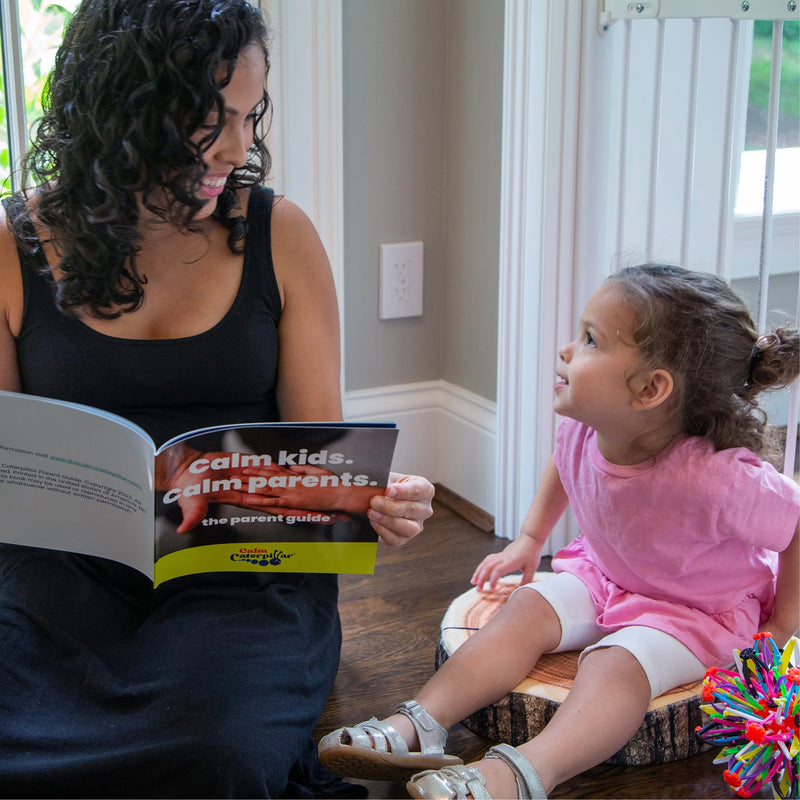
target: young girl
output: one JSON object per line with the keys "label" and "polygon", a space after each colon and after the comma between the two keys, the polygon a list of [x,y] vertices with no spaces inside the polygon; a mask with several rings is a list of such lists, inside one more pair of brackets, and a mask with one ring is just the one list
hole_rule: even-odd
{"label": "young girl", "polygon": [[[373,720],[328,734],[319,745],[322,764],[348,776],[395,779],[417,772],[406,785],[412,797],[544,797],[554,786],[610,757],[637,732],[651,699],[677,685],[701,678],[708,666],[730,663],[733,648],[743,648],[762,625],[784,643],[799,625],[800,487],[760,458],[768,455],[767,425],[755,401],[760,391],[786,385],[799,374],[799,331],[784,329],[759,337],[744,304],[719,277],[668,266],[644,265],[616,273],[588,300],[576,340],[560,349],[554,409],[566,418],[559,427],[556,448],[523,523],[520,538],[479,564],[471,582],[492,588],[502,575],[521,570],[523,584],[494,618],[454,653],[416,696],[383,721]],[[478,764],[467,766],[443,752],[448,727],[509,692],[529,673],[543,652],[583,650],[573,688],[546,728],[519,748],[499,744]],[[583,533],[553,558],[553,575],[531,584],[546,537],[570,504]]]}

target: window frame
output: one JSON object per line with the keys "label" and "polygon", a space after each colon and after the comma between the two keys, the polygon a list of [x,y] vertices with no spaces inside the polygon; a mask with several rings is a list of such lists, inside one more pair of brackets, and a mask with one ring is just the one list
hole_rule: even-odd
{"label": "window frame", "polygon": [[10,156],[9,160],[11,187],[14,192],[18,189],[18,177],[22,159],[27,147],[27,124],[25,102],[24,77],[20,38],[20,24],[17,0],[0,0],[0,32],[2,43],[4,91],[6,110],[6,126]]}

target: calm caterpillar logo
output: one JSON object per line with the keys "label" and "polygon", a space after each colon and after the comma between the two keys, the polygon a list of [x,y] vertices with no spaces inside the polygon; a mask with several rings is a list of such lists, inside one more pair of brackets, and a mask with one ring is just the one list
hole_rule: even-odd
{"label": "calm caterpillar logo", "polygon": [[280,565],[284,560],[292,558],[295,554],[293,553],[287,553],[277,548],[269,550],[256,548],[241,548],[236,552],[231,554],[230,559],[232,561],[242,563],[248,563],[263,567]]}

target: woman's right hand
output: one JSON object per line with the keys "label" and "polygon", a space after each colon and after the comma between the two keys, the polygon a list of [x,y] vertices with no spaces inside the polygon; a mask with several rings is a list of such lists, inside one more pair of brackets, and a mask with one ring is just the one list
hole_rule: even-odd
{"label": "woman's right hand", "polygon": [[483,559],[476,569],[471,579],[471,583],[480,591],[494,591],[500,578],[513,572],[522,571],[522,584],[531,582],[534,574],[540,562],[542,543],[523,533],[519,539],[513,541],[499,553],[492,554]]}

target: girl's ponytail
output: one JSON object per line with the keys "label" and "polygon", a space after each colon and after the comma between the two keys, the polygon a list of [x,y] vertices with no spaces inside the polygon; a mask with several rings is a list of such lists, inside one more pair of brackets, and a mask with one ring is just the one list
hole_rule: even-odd
{"label": "girl's ponytail", "polygon": [[751,351],[749,364],[747,381],[740,395],[743,399],[749,400],[765,390],[787,387],[800,373],[800,333],[797,329],[780,328],[758,338]]}

